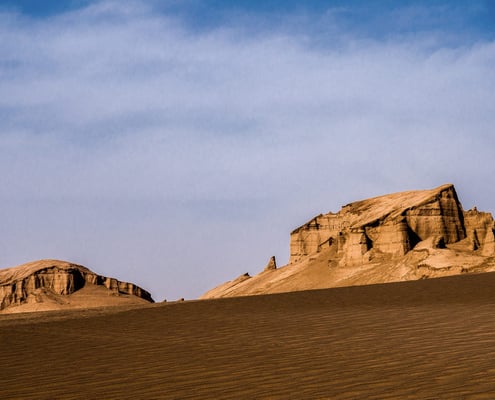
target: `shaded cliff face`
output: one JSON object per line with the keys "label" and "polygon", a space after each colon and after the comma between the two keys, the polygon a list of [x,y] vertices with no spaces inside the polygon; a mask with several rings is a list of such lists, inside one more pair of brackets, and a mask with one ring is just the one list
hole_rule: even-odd
{"label": "shaded cliff face", "polygon": [[46,310],[69,308],[83,308],[145,302],[143,303],[153,302],[151,295],[143,289],[131,283],[118,281],[117,279],[101,276],[82,266],[58,260],[41,260],[11,268],[0,270],[0,312],[14,312]]}
{"label": "shaded cliff face", "polygon": [[277,292],[408,280],[470,272],[481,272],[495,270],[495,249],[494,220],[490,213],[480,212],[475,209],[464,212],[453,185],[447,184],[431,190],[411,191],[391,194],[351,203],[345,206],[338,212],[318,215],[292,232],[290,239],[290,259],[288,265],[277,270],[266,270],[252,278],[228,282],[206,293],[203,298]]}

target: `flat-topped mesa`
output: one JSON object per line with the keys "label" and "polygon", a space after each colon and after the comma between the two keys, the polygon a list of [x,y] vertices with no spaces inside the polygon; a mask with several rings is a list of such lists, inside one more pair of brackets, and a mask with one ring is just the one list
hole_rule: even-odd
{"label": "flat-topped mesa", "polygon": [[466,238],[468,232],[472,229],[476,230],[479,244],[484,241],[487,233],[487,226],[491,217],[488,213],[482,217],[469,214],[468,230],[466,227],[464,213],[453,185],[447,184],[431,190],[410,191],[391,194],[351,203],[345,206],[337,213],[330,213],[317,216],[291,233],[289,264],[297,262],[310,255],[319,252],[325,247],[334,246],[336,253],[342,256],[346,263],[363,262],[363,256],[372,249],[393,256],[403,256],[419,242],[433,236],[441,236],[446,244],[454,243]]}
{"label": "flat-topped mesa", "polygon": [[[0,270],[0,310],[16,305],[22,305],[28,303],[44,303],[43,298],[58,299],[62,296],[68,296],[86,287],[90,286],[106,288],[108,294],[115,296],[123,296],[139,298],[149,302],[153,302],[151,294],[134,284],[99,275],[80,265],[58,260],[40,260],[21,265],[16,267]],[[101,305],[107,305],[106,299],[102,299]],[[47,305],[44,309],[50,309]],[[96,301],[92,298],[92,302]]]}
{"label": "flat-topped mesa", "polygon": [[495,224],[491,213],[480,212],[475,208],[464,212],[453,185],[447,184],[431,190],[409,191],[385,195],[351,203],[345,206],[337,213],[320,214],[291,233],[289,264],[275,269],[268,266],[259,274],[227,282],[205,293],[201,298],[210,298],[285,292],[291,291],[361,285],[431,278],[464,273],[475,273],[495,271]]}

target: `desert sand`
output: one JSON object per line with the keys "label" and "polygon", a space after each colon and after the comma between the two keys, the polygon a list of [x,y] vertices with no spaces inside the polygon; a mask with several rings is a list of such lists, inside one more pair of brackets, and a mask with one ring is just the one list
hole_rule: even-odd
{"label": "desert sand", "polygon": [[278,294],[126,307],[114,307],[88,310],[42,312],[0,316],[1,375],[0,398],[5,399],[325,399],[494,399],[495,393],[495,273],[485,273],[388,284],[306,291]]}

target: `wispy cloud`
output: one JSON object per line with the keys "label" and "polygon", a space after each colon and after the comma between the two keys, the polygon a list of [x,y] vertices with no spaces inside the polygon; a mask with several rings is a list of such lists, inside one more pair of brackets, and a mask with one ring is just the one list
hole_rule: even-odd
{"label": "wispy cloud", "polygon": [[495,117],[495,43],[485,39],[454,45],[442,42],[437,32],[370,40],[339,25],[326,31],[326,46],[309,26],[305,36],[303,23],[294,33],[288,27],[290,18],[253,35],[239,22],[204,30],[193,29],[175,14],[159,13],[137,2],[99,2],[79,10],[38,20],[7,12],[0,16],[0,182],[2,189],[0,260],[3,267],[46,256],[80,261],[100,272],[141,283],[159,297],[196,296],[216,284],[239,273],[259,269],[273,252],[283,261],[288,255],[288,231],[314,214],[337,209],[346,202],[391,191],[431,187],[449,181],[456,183],[467,206],[476,200],[480,208],[493,210],[495,191],[491,183]]}

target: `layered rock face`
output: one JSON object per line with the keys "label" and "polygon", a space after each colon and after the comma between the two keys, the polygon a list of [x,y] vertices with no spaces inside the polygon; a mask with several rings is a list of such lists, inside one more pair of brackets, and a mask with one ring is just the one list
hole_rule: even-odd
{"label": "layered rock face", "polygon": [[[337,246],[336,251],[344,256],[346,263],[362,262],[362,256],[372,249],[395,256],[403,256],[419,242],[433,236],[440,236],[444,238],[445,243],[455,243],[467,237],[463,210],[452,185],[445,185],[434,190],[398,193],[348,204],[337,214],[330,213],[318,216],[291,233],[290,250],[290,265],[314,253],[318,253],[325,246]],[[472,227],[482,225],[473,214]]]}
{"label": "layered rock face", "polygon": [[[128,300],[133,298],[153,303],[152,295],[143,289],[131,283],[118,281],[117,279],[101,276],[82,266],[58,260],[39,260],[16,267],[0,270],[0,311],[9,307],[27,304],[46,303],[50,303],[69,306],[73,303],[79,307],[102,306],[119,302],[114,300],[109,301],[108,295],[115,297],[124,297]],[[90,287],[103,289],[95,295],[77,298],[77,301],[72,302],[63,298],[71,295],[83,289],[87,292]],[[52,309],[49,304],[44,304],[43,310]]]}
{"label": "layered rock face", "polygon": [[495,225],[491,214],[474,209],[464,212],[453,185],[447,184],[431,190],[401,192],[350,203],[337,212],[318,215],[292,232],[290,238],[290,258],[287,266],[272,271],[265,269],[262,274],[233,285],[227,283],[205,294],[205,298],[251,294],[395,281],[447,275],[455,273],[489,271],[495,268]]}

